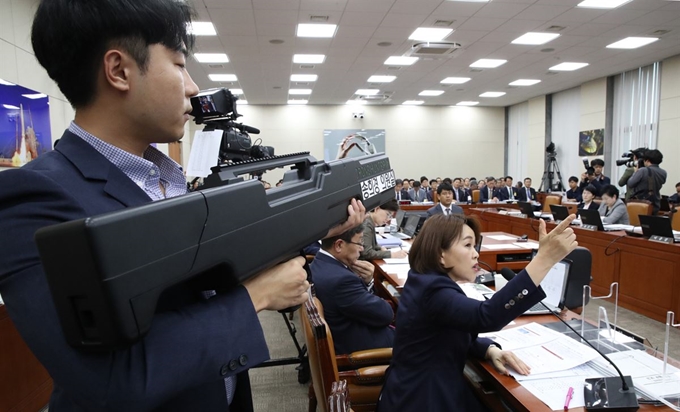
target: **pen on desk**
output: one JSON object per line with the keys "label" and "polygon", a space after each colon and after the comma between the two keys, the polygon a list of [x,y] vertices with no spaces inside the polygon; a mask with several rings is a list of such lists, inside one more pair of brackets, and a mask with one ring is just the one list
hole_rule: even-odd
{"label": "pen on desk", "polygon": [[569,387],[566,397],[564,405],[564,409],[566,412],[569,408],[569,405],[571,400],[573,396],[574,391],[573,387]]}

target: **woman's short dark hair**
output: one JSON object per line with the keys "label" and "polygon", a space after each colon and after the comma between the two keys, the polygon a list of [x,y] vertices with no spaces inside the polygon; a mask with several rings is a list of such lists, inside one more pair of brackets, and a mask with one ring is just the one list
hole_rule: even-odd
{"label": "woman's short dark hair", "polygon": [[620,193],[617,187],[613,185],[607,185],[602,188],[602,190],[599,196],[608,195],[609,197],[613,197],[615,196],[618,200]]}
{"label": "woman's short dark hair", "polygon": [[148,45],[160,44],[172,50],[186,53],[193,48],[194,38],[187,30],[193,14],[191,7],[181,0],[147,0],[141,1],[121,0],[41,0],[34,18],[31,37],[36,58],[55,82],[74,108],[84,107],[95,99],[97,75],[104,55],[111,47],[119,47],[133,58],[143,74],[147,68],[149,55]]}
{"label": "woman's short dark hair", "polygon": [[392,199],[387,202],[379,206],[379,208],[385,210],[393,212],[397,212],[399,209],[399,204],[397,200],[396,199]]}
{"label": "woman's short dark hair", "polygon": [[589,184],[582,190],[587,191],[594,195],[593,196],[597,197],[600,195],[599,192],[595,186],[591,184]]}
{"label": "woman's short dark hair", "polygon": [[417,273],[427,273],[432,272],[447,273],[447,269],[442,265],[441,260],[442,252],[448,248],[461,237],[465,224],[473,230],[476,243],[480,242],[480,226],[476,218],[455,214],[450,215],[438,214],[427,219],[415,240],[409,252],[409,263],[412,270]]}
{"label": "woman's short dark hair", "polygon": [[363,233],[364,227],[363,223],[353,228],[352,228],[341,234],[336,236],[324,239],[321,242],[321,247],[325,250],[329,250],[332,246],[338,239],[342,240],[346,242],[351,242],[352,238],[358,234]]}

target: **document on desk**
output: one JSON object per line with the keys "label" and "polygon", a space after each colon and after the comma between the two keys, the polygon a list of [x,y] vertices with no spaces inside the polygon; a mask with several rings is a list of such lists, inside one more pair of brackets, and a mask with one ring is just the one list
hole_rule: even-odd
{"label": "document on desk", "polygon": [[573,395],[569,404],[569,408],[577,408],[585,406],[584,394],[583,387],[586,377],[582,376],[568,376],[557,378],[532,380],[520,382],[523,387],[548,406],[552,410],[564,410],[565,397],[569,387],[574,388]]}
{"label": "document on desk", "polygon": [[491,339],[500,345],[505,350],[515,351],[520,348],[533,347],[547,343],[562,337],[560,333],[534,322],[517,327],[506,329],[496,332],[479,334],[480,337],[485,337]]}
{"label": "document on desk", "polygon": [[517,243],[513,243],[513,245],[523,249],[538,249],[539,247],[539,243],[537,242],[515,242]]}
{"label": "document on desk", "polygon": [[482,249],[494,250],[515,249],[521,249],[521,248],[513,244],[496,244],[486,245],[482,244]]}
{"label": "document on desk", "polygon": [[489,235],[484,237],[486,238],[501,241],[510,241],[517,240],[517,236],[498,235]]}
{"label": "document on desk", "polygon": [[405,279],[408,277],[408,273],[410,269],[410,265],[407,263],[405,264],[384,264],[380,266],[382,270],[386,273],[392,274],[396,274],[399,279]]}
{"label": "document on desk", "polygon": [[570,369],[583,364],[596,358],[599,354],[588,346],[581,344],[574,344],[574,340],[565,336],[562,336],[547,343],[524,348],[514,351],[515,355],[523,361],[531,368],[532,374],[537,374],[560,371]]}
{"label": "document on desk", "polygon": [[389,265],[400,264],[409,264],[408,256],[404,258],[387,258],[383,259],[385,263]]}

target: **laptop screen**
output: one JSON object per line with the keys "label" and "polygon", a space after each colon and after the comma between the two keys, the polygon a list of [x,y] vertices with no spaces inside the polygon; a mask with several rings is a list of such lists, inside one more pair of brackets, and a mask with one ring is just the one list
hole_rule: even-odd
{"label": "laptop screen", "polygon": [[396,219],[397,228],[401,228],[402,227],[402,223],[404,218],[405,212],[404,210],[399,209],[396,214],[395,220]]}
{"label": "laptop screen", "polygon": [[562,260],[554,265],[540,284],[546,295],[546,297],[543,301],[544,303],[549,304],[558,308],[564,294],[564,289],[567,281],[570,264],[567,260]]}
{"label": "laptop screen", "polygon": [[403,233],[407,235],[412,236],[414,235],[417,228],[418,222],[419,224],[420,216],[418,215],[410,215],[407,219],[406,223],[403,230]]}

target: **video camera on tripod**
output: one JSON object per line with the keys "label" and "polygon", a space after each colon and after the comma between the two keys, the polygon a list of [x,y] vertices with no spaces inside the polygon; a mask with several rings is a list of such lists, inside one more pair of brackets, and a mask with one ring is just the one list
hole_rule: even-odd
{"label": "video camera on tripod", "polygon": [[272,146],[253,145],[249,134],[259,134],[260,130],[254,127],[234,122],[237,118],[242,116],[237,112],[236,102],[238,98],[225,88],[216,88],[202,91],[191,99],[192,110],[191,114],[196,124],[205,124],[204,131],[222,130],[223,133],[219,151],[219,163],[225,163],[229,161],[236,162],[272,157],[276,154]]}

